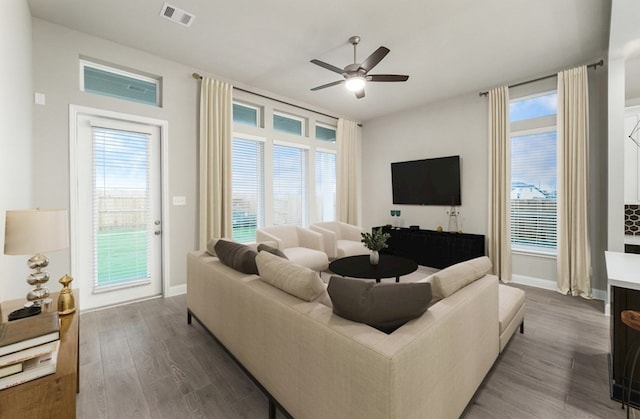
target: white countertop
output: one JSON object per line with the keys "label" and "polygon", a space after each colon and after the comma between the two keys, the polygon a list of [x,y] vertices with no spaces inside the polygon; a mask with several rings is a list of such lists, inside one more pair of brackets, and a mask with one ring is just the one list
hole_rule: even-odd
{"label": "white countertop", "polygon": [[614,286],[631,289],[640,290],[640,254],[624,253],[619,252],[605,251],[606,266],[609,286]]}
{"label": "white countertop", "polygon": [[638,235],[633,235],[625,234],[624,238],[624,242],[625,244],[629,244],[640,245],[640,236]]}

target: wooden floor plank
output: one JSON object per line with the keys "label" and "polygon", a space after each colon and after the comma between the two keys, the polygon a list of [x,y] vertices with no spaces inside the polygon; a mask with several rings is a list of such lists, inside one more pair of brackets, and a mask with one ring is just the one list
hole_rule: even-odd
{"label": "wooden floor plank", "polygon": [[[104,310],[81,314],[81,391],[78,397],[78,417],[91,419],[135,417],[146,418],[267,418],[268,400],[197,321],[186,325],[186,295],[166,298],[160,298]],[[542,418],[623,418],[627,416],[618,403],[610,400],[608,384],[609,318],[603,315],[602,301],[560,295],[556,292],[516,285],[526,291],[525,334],[516,333],[496,362],[462,415],[464,419]],[[279,411],[276,417],[284,417]]]}

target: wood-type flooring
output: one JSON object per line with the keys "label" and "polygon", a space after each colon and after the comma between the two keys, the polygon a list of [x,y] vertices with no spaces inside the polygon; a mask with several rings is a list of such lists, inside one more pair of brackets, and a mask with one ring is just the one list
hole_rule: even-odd
{"label": "wood-type flooring", "polygon": [[[157,299],[81,314],[80,351],[81,375],[77,412],[79,419],[168,418],[268,418],[268,400],[197,321],[187,326],[186,295]],[[462,415],[465,419],[535,418],[622,418],[626,416],[619,403],[610,400],[608,385],[609,318],[603,315],[602,301],[563,296],[556,292],[521,286],[527,293],[524,334],[516,333],[496,362]]]}

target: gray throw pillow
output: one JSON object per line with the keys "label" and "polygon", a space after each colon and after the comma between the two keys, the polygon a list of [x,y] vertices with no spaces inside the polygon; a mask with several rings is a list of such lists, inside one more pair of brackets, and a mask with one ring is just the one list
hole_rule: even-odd
{"label": "gray throw pillow", "polygon": [[352,279],[336,276],[331,276],[327,290],[333,304],[333,312],[339,316],[354,321],[367,324],[387,334],[391,333],[411,319],[419,317],[427,310],[431,297],[431,283],[377,283],[371,280]]}
{"label": "gray throw pillow", "polygon": [[255,258],[257,256],[257,252],[245,245],[220,239],[215,245],[215,252],[220,261],[224,264],[238,271],[249,274],[258,274],[258,270],[256,265]]}
{"label": "gray throw pillow", "polygon": [[267,245],[263,243],[259,243],[257,247],[257,251],[259,252],[261,251],[265,251],[280,257],[288,260],[287,256],[280,250],[274,247]]}

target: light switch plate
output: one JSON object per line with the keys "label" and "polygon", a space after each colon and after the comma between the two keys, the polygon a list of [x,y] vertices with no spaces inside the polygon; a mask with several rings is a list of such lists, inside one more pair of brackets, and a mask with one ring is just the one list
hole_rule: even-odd
{"label": "light switch plate", "polygon": [[186,197],[184,196],[173,196],[173,197],[172,201],[174,206],[181,206],[186,205]]}
{"label": "light switch plate", "polygon": [[34,92],[34,100],[35,104],[40,105],[45,105],[45,94],[43,93]]}

